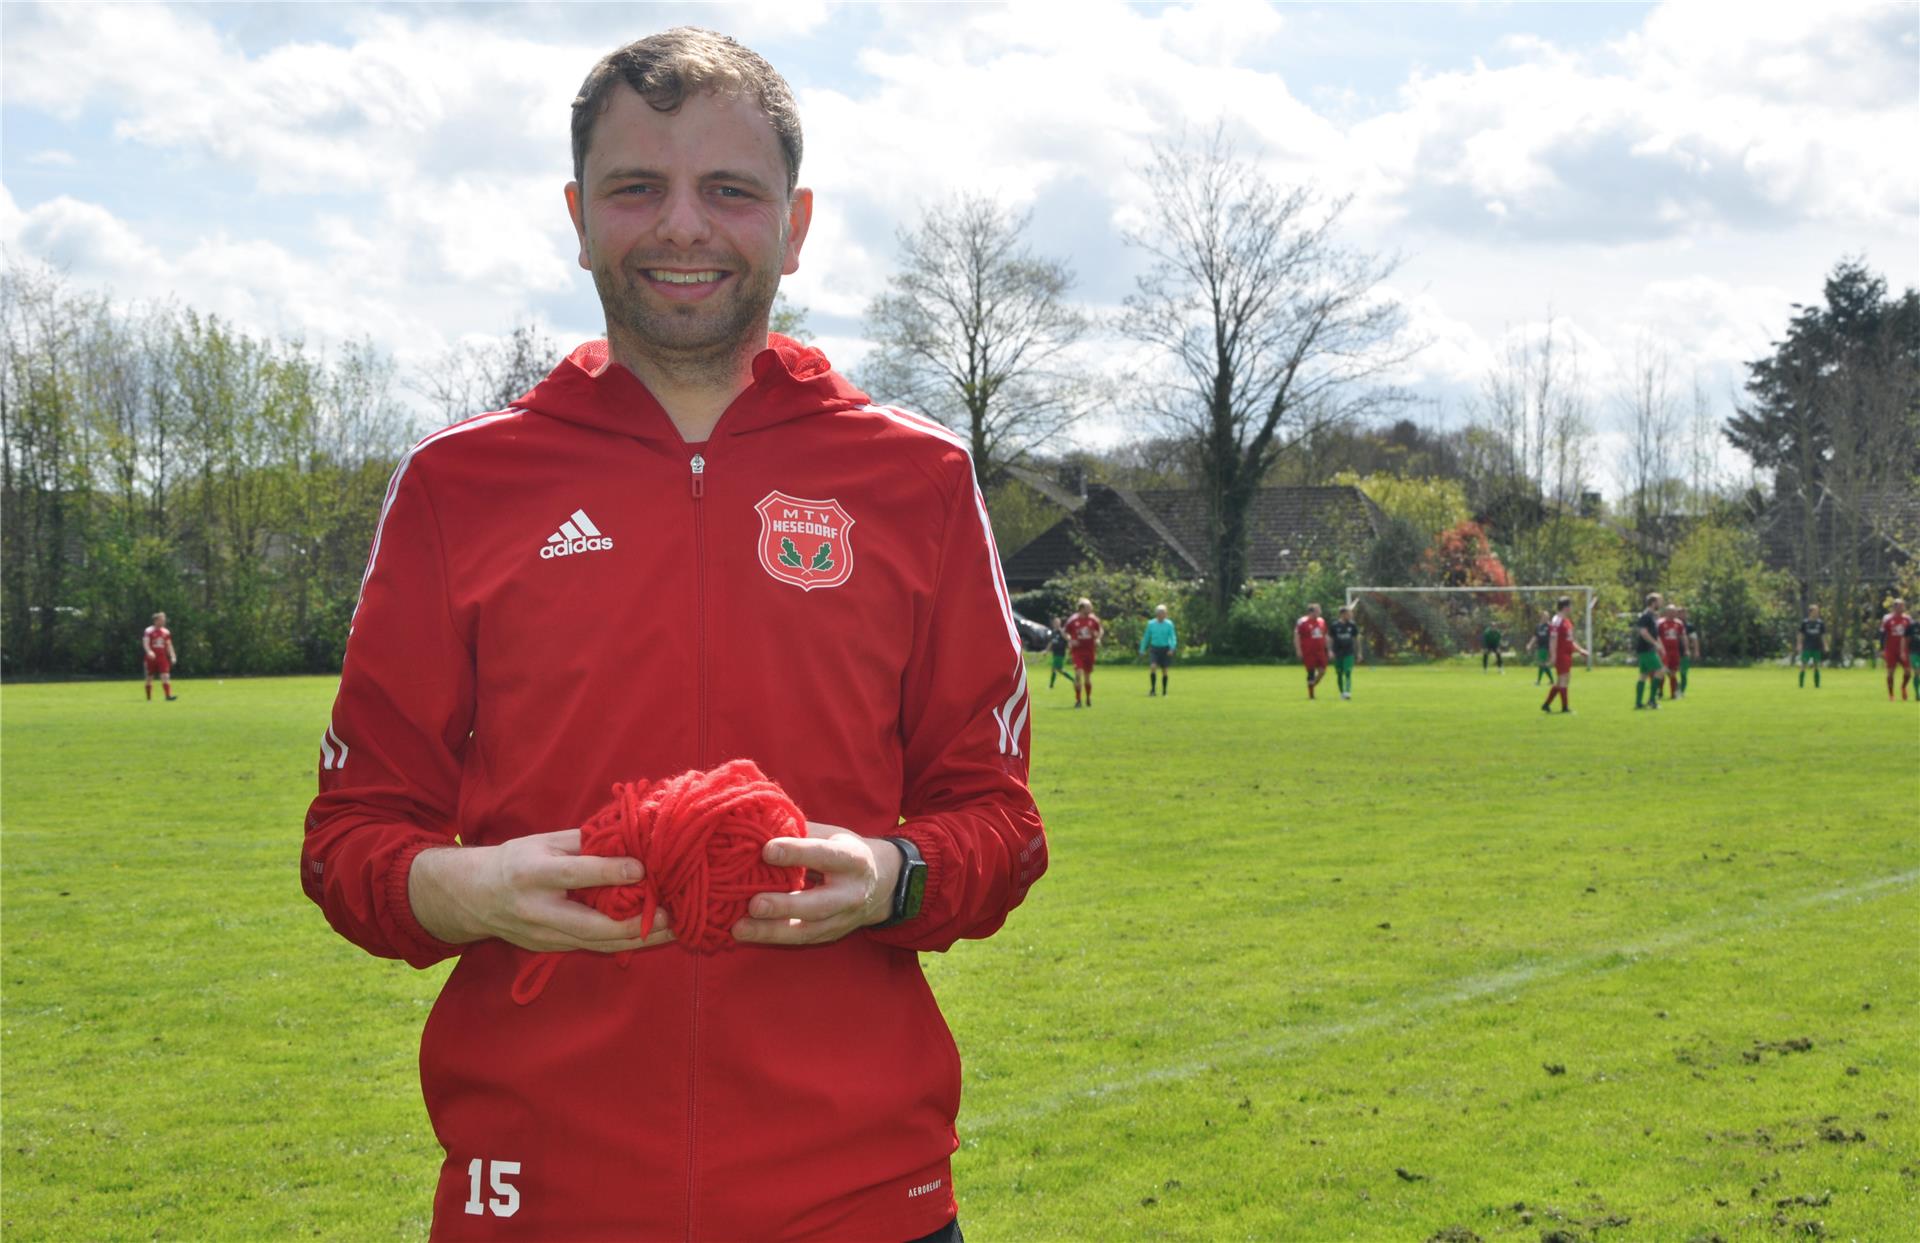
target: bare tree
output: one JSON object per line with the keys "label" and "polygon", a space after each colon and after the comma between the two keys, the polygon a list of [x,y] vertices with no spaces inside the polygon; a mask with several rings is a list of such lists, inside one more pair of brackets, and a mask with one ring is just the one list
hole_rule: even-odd
{"label": "bare tree", "polygon": [[1209,508],[1209,578],[1213,607],[1224,614],[1246,578],[1248,518],[1259,485],[1284,452],[1322,432],[1345,425],[1399,396],[1373,383],[1419,348],[1404,342],[1404,311],[1380,291],[1398,262],[1342,247],[1333,236],[1347,199],[1325,203],[1308,187],[1281,188],[1236,154],[1218,129],[1205,143],[1185,139],[1157,148],[1145,172],[1154,189],[1154,206],[1144,229],[1126,238],[1153,260],[1127,302],[1123,331],[1164,354],[1172,377],[1158,399],[1158,415],[1172,431],[1195,446],[1197,474]]}
{"label": "bare tree", "polygon": [[442,424],[450,424],[478,413],[505,408],[540,382],[561,358],[561,347],[531,322],[518,324],[507,337],[484,343],[466,342],[453,346],[408,379],[405,386],[425,397],[435,408]]}
{"label": "bare tree", "polygon": [[1511,567],[1523,577],[1538,581],[1560,581],[1569,570],[1574,551],[1571,515],[1576,512],[1585,487],[1590,435],[1587,392],[1576,339],[1562,332],[1550,309],[1543,329],[1508,333],[1503,355],[1489,368],[1471,408],[1483,431],[1478,453],[1469,457],[1482,467],[1472,482],[1477,511],[1491,516]]}
{"label": "bare tree", "polygon": [[901,259],[890,291],[874,299],[867,310],[867,331],[879,347],[860,375],[874,395],[914,406],[968,436],[977,473],[984,482],[1000,464],[1016,462],[1063,431],[1088,409],[1092,387],[1070,364],[1070,351],[1088,329],[1088,317],[1066,300],[1075,278],[1067,264],[1035,255],[1022,241],[1030,217],[1010,211],[989,198],[975,196],[926,211],[915,230],[900,233]]}
{"label": "bare tree", "polygon": [[1656,550],[1661,542],[1657,519],[1672,509],[1676,499],[1676,439],[1678,428],[1676,401],[1671,388],[1669,359],[1665,351],[1643,336],[1636,344],[1632,365],[1617,399],[1626,439],[1620,470],[1633,529],[1639,538],[1640,578],[1649,582],[1656,574]]}

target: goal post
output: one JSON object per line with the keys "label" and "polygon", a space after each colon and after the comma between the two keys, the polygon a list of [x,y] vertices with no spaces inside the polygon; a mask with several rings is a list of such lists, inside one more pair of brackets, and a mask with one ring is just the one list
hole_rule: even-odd
{"label": "goal post", "polygon": [[[1560,595],[1573,596],[1582,622],[1587,667],[1590,672],[1594,665],[1593,616],[1598,600],[1596,589],[1589,585],[1523,585],[1508,586],[1422,587],[1348,586],[1345,593],[1345,605],[1357,611],[1371,600],[1376,602],[1380,614],[1373,619],[1377,630],[1395,624],[1386,603],[1397,597],[1441,597],[1435,603],[1446,607],[1450,602],[1447,598],[1480,597],[1481,613],[1490,617],[1502,614],[1514,615],[1514,598],[1548,597],[1555,602]],[[1431,619],[1409,619],[1409,625],[1418,631],[1429,620],[1434,625],[1459,622],[1459,609],[1450,609]],[[1544,612],[1554,611],[1550,602]],[[1534,622],[1527,625],[1530,634]]]}

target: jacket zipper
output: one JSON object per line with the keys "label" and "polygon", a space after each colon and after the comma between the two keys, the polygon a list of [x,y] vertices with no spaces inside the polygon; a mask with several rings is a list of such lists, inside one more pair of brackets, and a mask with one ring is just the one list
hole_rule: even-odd
{"label": "jacket zipper", "polygon": [[[690,491],[693,513],[696,584],[696,764],[704,766],[708,763],[708,676],[706,634],[704,498],[706,463],[704,455],[696,451],[690,459]],[[699,955],[693,955],[690,1012],[687,1185],[687,1241],[696,1240],[696,1106],[699,1075]]]}

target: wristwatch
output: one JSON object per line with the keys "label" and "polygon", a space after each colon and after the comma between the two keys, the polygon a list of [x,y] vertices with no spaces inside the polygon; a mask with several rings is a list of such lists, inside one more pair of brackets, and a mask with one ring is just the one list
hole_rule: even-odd
{"label": "wristwatch", "polygon": [[892,896],[889,918],[874,926],[882,928],[893,926],[918,916],[922,910],[926,881],[926,863],[918,847],[911,841],[902,837],[885,838],[902,852],[902,864]]}

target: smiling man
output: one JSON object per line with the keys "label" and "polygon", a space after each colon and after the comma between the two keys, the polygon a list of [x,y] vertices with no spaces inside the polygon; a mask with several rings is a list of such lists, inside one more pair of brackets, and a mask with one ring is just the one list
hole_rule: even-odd
{"label": "smiling man", "polygon": [[[371,952],[423,966],[458,956],[421,1039],[422,1090],[445,1156],[434,1206],[435,1239],[960,1239],[950,1171],[961,1082],[956,1047],[921,973],[917,954],[994,933],[1046,867],[1046,838],[1027,786],[1028,702],[1022,655],[965,442],[920,416],[873,405],[814,351],[766,331],[780,277],[797,269],[814,202],[796,182],[803,143],[790,89],[764,60],[726,37],[683,27],[618,50],[594,67],[574,104],[569,216],[606,313],[607,339],[581,345],[518,403],[431,434],[403,459],[387,492],[320,761],[320,791],[307,816],[302,883],[339,932]],[[816,878],[803,892],[755,894],[726,951],[705,956],[571,899],[569,891],[638,880],[638,860],[582,856],[578,828],[619,780],[656,779],[744,756],[782,784],[809,817],[808,836],[769,842],[764,858]],[[536,998],[513,987],[532,953],[568,951]]]}

